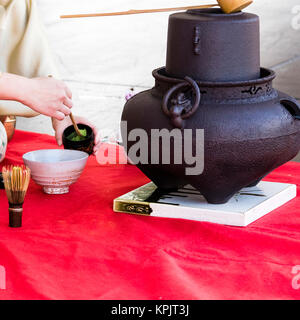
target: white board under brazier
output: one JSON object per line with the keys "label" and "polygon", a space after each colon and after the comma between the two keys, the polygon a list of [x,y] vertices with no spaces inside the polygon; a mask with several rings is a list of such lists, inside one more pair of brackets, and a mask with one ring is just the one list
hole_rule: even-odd
{"label": "white board under brazier", "polygon": [[207,203],[203,196],[197,190],[190,186],[185,187],[169,194],[164,194],[155,202],[148,202],[147,200],[157,187],[151,182],[114,200],[114,211],[157,217],[168,218],[175,218],[209,222],[227,225],[245,227],[288,202],[296,197],[297,193],[296,185],[270,182],[261,182],[256,187],[246,188],[235,195],[228,203],[221,205],[215,205]]}

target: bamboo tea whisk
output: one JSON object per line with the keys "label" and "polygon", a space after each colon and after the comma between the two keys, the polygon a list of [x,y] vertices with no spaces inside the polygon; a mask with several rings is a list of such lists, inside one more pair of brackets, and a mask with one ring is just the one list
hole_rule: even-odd
{"label": "bamboo tea whisk", "polygon": [[13,228],[18,228],[22,226],[22,220],[23,206],[24,200],[26,195],[30,180],[30,169],[25,166],[12,166],[4,166],[2,170],[4,184],[9,204],[9,226]]}
{"label": "bamboo tea whisk", "polygon": [[223,12],[228,14],[237,12],[242,10],[250,5],[254,0],[217,0],[217,4],[202,5],[196,6],[190,6],[170,8],[151,9],[139,10],[133,10],[116,12],[106,13],[79,14],[69,15],[62,15],[61,19],[74,18],[98,17],[113,16],[128,15],[148,13],[168,12],[172,11],[193,10],[199,9],[212,8],[218,6],[222,9]]}

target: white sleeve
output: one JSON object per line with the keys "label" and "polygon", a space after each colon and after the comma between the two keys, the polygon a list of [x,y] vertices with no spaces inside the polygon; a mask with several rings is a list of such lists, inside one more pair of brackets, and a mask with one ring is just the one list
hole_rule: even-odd
{"label": "white sleeve", "polygon": [[[37,5],[34,0],[0,0],[0,70],[3,72],[8,72],[31,78],[35,77],[51,75],[59,79],[59,76],[55,64],[53,60],[43,28],[42,24],[39,18]],[[20,103],[12,101],[0,101],[0,115],[13,115],[30,117],[38,114]]]}

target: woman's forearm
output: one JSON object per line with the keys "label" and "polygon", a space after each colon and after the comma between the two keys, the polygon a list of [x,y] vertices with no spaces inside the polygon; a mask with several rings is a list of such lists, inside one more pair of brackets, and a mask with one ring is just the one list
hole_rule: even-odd
{"label": "woman's forearm", "polygon": [[71,92],[64,82],[49,77],[43,78],[33,78],[31,79],[13,74],[7,73],[3,73],[0,79],[0,100],[12,100],[20,102],[38,113],[39,113],[61,120],[71,113],[71,109],[73,105],[72,100],[72,94]]}
{"label": "woman's forearm", "polygon": [[1,77],[0,78],[0,100],[12,100],[17,101],[22,103],[26,100],[26,96],[28,93],[28,88],[30,84],[30,79],[20,76],[13,74],[7,73],[3,73]]}

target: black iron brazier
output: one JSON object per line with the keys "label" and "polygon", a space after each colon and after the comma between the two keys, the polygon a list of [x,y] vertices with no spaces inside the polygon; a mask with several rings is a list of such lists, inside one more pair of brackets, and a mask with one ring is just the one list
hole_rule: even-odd
{"label": "black iron brazier", "polygon": [[[271,171],[295,157],[300,149],[300,106],[295,99],[274,89],[272,85],[275,75],[273,71],[259,67],[259,49],[259,20],[257,16],[245,13],[223,15],[217,10],[196,11],[196,12],[174,14],[170,17],[167,68],[156,69],[153,73],[156,83],[153,89],[140,93],[128,101],[123,112],[122,120],[127,122],[127,132],[122,132],[124,140],[132,129],[143,128],[150,136],[151,129],[204,129],[205,134],[204,147],[204,172],[198,175],[186,175],[186,168],[190,166],[183,161],[181,165],[174,162],[170,164],[151,164],[151,148],[149,147],[148,164],[136,164],[161,190],[173,190],[188,184],[192,185],[201,192],[208,202],[216,204],[226,203],[235,193],[248,186],[254,186]],[[238,34],[235,39],[235,33],[225,33],[224,28],[226,24],[227,30],[235,30]],[[171,160],[176,152],[176,144],[171,147]],[[209,55],[213,43],[217,52]],[[128,141],[127,150],[134,145],[134,141]],[[206,63],[215,68],[215,73],[208,69]],[[249,40],[254,48],[247,52]],[[248,55],[247,59],[238,56],[242,54]],[[165,147],[161,143],[159,153]],[[170,47],[174,49],[173,56]],[[214,28],[216,35],[212,34]]]}

